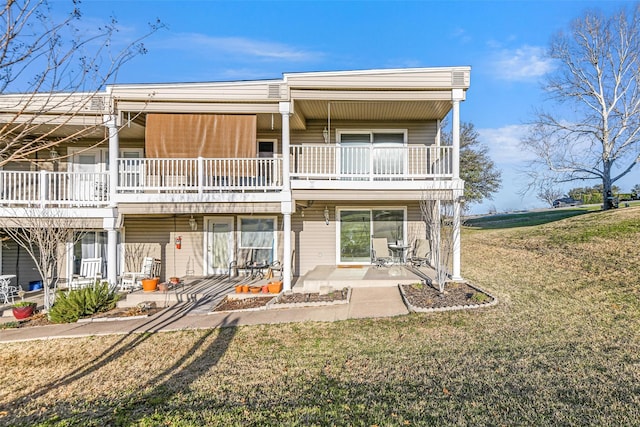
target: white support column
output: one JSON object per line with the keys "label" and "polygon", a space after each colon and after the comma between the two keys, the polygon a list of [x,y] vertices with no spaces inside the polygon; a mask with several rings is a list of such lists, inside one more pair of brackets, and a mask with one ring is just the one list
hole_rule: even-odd
{"label": "white support column", "polygon": [[111,287],[117,285],[117,276],[118,254],[117,248],[118,236],[118,231],[116,227],[116,217],[112,218],[103,218],[103,224],[104,228],[107,232],[107,279]]}
{"label": "white support column", "polygon": [[452,136],[453,150],[452,157],[453,179],[458,179],[460,170],[460,101],[464,100],[464,91],[461,89],[452,89],[452,100],[453,104],[452,113]]}
{"label": "white support column", "polygon": [[119,138],[117,126],[117,119],[115,115],[105,115],[104,118],[105,126],[108,128],[109,142],[108,154],[109,158],[109,199],[111,208],[116,206],[115,196],[118,179],[118,168],[119,146]]}
{"label": "white support column", "polygon": [[[452,152],[453,180],[455,181],[460,179],[460,102],[465,100],[465,93],[463,89],[452,89],[452,96],[453,107],[452,112],[452,130],[453,154]],[[462,280],[461,273],[461,244],[460,240],[461,222],[461,206],[460,199],[463,194],[462,190],[453,192],[453,241],[452,280],[457,281]]]}
{"label": "white support column", "polygon": [[461,228],[461,208],[460,197],[455,197],[453,204],[453,248],[452,271],[452,280],[457,281],[462,281],[461,270],[461,242],[460,238]]}
{"label": "white support column", "polygon": [[292,213],[283,213],[283,229],[284,257],[282,266],[283,268],[283,290],[287,291],[291,289],[292,285],[291,281],[292,275],[292,259],[291,255],[292,251],[291,246],[291,221]]}
{"label": "white support column", "polygon": [[279,110],[282,116],[282,166],[283,192],[290,192],[290,117],[293,113],[293,109],[290,102],[279,102]]}
{"label": "white support column", "polygon": [[105,115],[103,119],[108,130],[109,140],[108,154],[109,158],[109,206],[113,208],[113,212],[112,217],[108,217],[103,219],[105,227],[107,231],[107,280],[111,286],[117,286],[117,280],[118,252],[117,250],[118,230],[116,227],[117,215],[116,190],[118,182],[119,170],[118,160],[119,154],[119,137],[117,125],[117,116],[113,115]]}
{"label": "white support column", "polygon": [[290,142],[290,116],[292,113],[292,106],[290,102],[281,102],[279,105],[279,110],[282,116],[282,172],[283,186],[282,190],[283,200],[281,204],[281,209],[283,216],[283,258],[282,262],[283,272],[283,291],[291,290],[292,264],[291,221],[291,216],[293,212],[293,204],[290,183],[290,166],[289,162]]}

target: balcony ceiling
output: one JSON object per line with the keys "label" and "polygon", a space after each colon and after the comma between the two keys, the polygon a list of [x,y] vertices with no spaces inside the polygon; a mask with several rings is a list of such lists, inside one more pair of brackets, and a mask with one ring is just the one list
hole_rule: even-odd
{"label": "balcony ceiling", "polygon": [[[446,100],[436,101],[337,101],[315,100],[302,100],[295,103],[295,114],[303,123],[307,120],[325,120],[329,117],[333,120],[368,121],[407,121],[434,120],[444,118],[451,108],[451,102]],[[291,121],[295,124],[296,120]]]}

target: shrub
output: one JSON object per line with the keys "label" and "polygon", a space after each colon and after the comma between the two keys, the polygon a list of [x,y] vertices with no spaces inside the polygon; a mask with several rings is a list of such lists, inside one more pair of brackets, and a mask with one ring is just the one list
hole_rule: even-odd
{"label": "shrub", "polygon": [[69,323],[77,321],[79,318],[89,316],[96,313],[110,310],[115,307],[116,302],[119,298],[118,294],[109,289],[108,283],[104,283],[97,282],[93,286],[77,290],[65,291],[60,291],[56,294],[55,303],[49,314],[50,320],[55,323]]}
{"label": "shrub", "polygon": [[24,307],[34,305],[35,307],[36,303],[34,302],[25,301],[21,301],[14,304],[13,303],[13,307]]}

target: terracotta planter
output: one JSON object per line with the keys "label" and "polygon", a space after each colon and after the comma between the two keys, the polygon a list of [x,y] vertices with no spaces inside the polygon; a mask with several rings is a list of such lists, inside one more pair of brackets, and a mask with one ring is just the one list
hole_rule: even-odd
{"label": "terracotta planter", "polygon": [[12,310],[14,317],[18,320],[25,319],[33,315],[33,313],[36,307],[35,303],[27,306],[15,307],[13,307]]}
{"label": "terracotta planter", "polygon": [[178,277],[171,277],[170,280],[171,283],[175,285],[179,284],[180,280]]}
{"label": "terracotta planter", "polygon": [[236,285],[235,288],[235,292],[238,293],[242,293],[243,291],[243,285]]}
{"label": "terracotta planter", "polygon": [[260,286],[250,286],[249,289],[251,293],[259,293],[262,289],[262,287]]}
{"label": "terracotta planter", "polygon": [[163,282],[157,285],[159,291],[162,292],[167,292],[169,289],[169,283]]}
{"label": "terracotta planter", "polygon": [[277,282],[272,282],[267,285],[270,293],[275,293],[273,294],[280,293],[282,290],[283,285],[282,281],[275,281]]}
{"label": "terracotta planter", "polygon": [[269,293],[268,286],[269,285],[263,285],[262,288],[262,293]]}
{"label": "terracotta planter", "polygon": [[155,278],[151,279],[143,279],[141,280],[142,284],[142,287],[143,291],[148,292],[152,292],[156,290],[157,288],[158,283],[159,279]]}
{"label": "terracotta planter", "polygon": [[242,292],[244,293],[248,293],[249,291],[249,286],[247,285],[242,285]]}

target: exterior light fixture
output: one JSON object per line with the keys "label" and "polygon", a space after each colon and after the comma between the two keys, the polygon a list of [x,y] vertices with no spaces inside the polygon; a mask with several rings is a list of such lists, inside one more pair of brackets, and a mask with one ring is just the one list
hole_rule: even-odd
{"label": "exterior light fixture", "polygon": [[192,231],[196,231],[197,229],[197,222],[194,218],[192,214],[189,220],[189,225]]}
{"label": "exterior light fixture", "polygon": [[323,131],[323,138],[325,143],[329,143],[329,131],[326,126]]}
{"label": "exterior light fixture", "polygon": [[328,225],[329,225],[329,219],[330,219],[329,215],[329,211],[327,206],[325,206],[323,213],[324,214],[325,224]]}
{"label": "exterior light fixture", "polygon": [[59,154],[55,148],[52,148],[49,153],[50,159],[54,160],[58,158]]}

